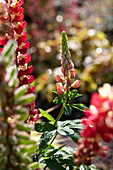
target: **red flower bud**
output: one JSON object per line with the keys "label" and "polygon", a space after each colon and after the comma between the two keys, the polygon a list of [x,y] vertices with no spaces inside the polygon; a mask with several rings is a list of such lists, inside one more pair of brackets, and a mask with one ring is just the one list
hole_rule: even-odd
{"label": "red flower bud", "polygon": [[70,86],[71,84],[70,79],[67,80],[67,85]]}
{"label": "red flower bud", "polygon": [[76,74],[76,70],[75,69],[71,69],[70,72],[70,78],[74,78]]}
{"label": "red flower bud", "polygon": [[68,69],[72,69],[74,66],[73,62],[70,60],[69,61]]}
{"label": "red flower bud", "polygon": [[56,81],[61,82],[62,82],[62,78],[58,75],[56,75]]}
{"label": "red flower bud", "polygon": [[25,75],[27,75],[31,74],[33,70],[33,66],[32,65],[28,67],[24,72]]}
{"label": "red flower bud", "polygon": [[33,116],[37,114],[39,112],[37,111],[39,110],[35,109],[29,113],[31,114],[29,115],[33,115]]}
{"label": "red flower bud", "polygon": [[25,64],[25,59],[23,57],[20,61],[19,59],[19,65],[24,66]]}
{"label": "red flower bud", "polygon": [[62,84],[63,83],[56,83],[57,92],[59,95],[64,93],[64,88]]}
{"label": "red flower bud", "polygon": [[24,71],[22,69],[18,71],[18,76],[21,77],[24,75]]}
{"label": "red flower bud", "polygon": [[34,76],[32,75],[30,76],[28,76],[28,84],[31,84],[34,80]]}
{"label": "red flower bud", "polygon": [[20,36],[22,42],[25,42],[27,39],[27,32],[25,31],[21,34],[21,38]]}
{"label": "red flower bud", "polygon": [[67,77],[67,70],[62,67],[64,66],[61,66],[61,70],[65,77],[66,75]]}
{"label": "red flower bud", "polygon": [[28,89],[28,93],[34,93],[35,89],[35,86],[33,86]]}
{"label": "red flower bud", "polygon": [[28,63],[31,61],[31,57],[29,53],[28,52],[25,56],[25,62]]}
{"label": "red flower bud", "polygon": [[0,45],[5,45],[5,41],[1,36],[0,39]]}
{"label": "red flower bud", "polygon": [[34,76],[32,74],[31,76],[25,77],[23,81],[22,82],[23,85],[27,84],[31,84],[34,80]]}
{"label": "red flower bud", "polygon": [[76,80],[71,86],[74,88],[78,88],[79,87],[81,83],[80,80]]}

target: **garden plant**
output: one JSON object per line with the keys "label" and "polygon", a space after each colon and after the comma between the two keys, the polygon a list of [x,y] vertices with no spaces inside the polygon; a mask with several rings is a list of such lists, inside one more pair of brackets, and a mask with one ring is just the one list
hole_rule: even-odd
{"label": "garden plant", "polygon": [[[109,143],[113,137],[113,86],[107,83],[98,89],[98,92],[93,93],[91,99],[89,108],[83,104],[76,101],[76,99],[83,96],[78,89],[81,85],[81,81],[76,78],[76,70],[72,61],[68,43],[68,39],[65,31],[62,31],[61,36],[61,44],[60,48],[61,64],[60,71],[56,76],[56,88],[50,92],[56,95],[52,102],[61,107],[56,119],[46,111],[40,108],[36,108],[35,103],[36,96],[35,93],[35,87],[33,84],[34,78],[31,74],[33,70],[33,66],[28,64],[31,60],[31,56],[28,52],[30,45],[29,41],[27,41],[27,33],[26,29],[27,23],[23,21],[24,17],[22,6],[24,2],[23,0],[0,0],[0,170],[33,170],[31,169],[41,170],[94,170],[98,169],[92,162],[97,155],[105,157],[107,153],[108,147],[103,145],[102,141]],[[65,144],[60,146],[53,143],[59,134],[63,137],[68,137],[76,144],[76,148],[68,147]],[[72,112],[72,108],[84,112],[85,118],[79,119],[61,121],[61,118],[65,115],[70,116]],[[31,139],[31,131],[37,131],[41,138],[36,140]],[[45,121],[40,121],[41,117],[45,118]]]}

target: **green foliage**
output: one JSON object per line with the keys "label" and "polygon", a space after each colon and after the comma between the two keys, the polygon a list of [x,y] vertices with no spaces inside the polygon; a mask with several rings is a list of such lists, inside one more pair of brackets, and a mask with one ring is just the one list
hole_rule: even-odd
{"label": "green foliage", "polygon": [[[80,97],[81,96],[76,89],[71,91],[67,89],[64,93],[59,95],[56,90],[52,90],[58,96],[52,101],[57,104],[62,105],[62,107],[56,119],[56,120],[50,115],[46,112],[41,109],[39,109],[39,110],[42,115],[42,116],[46,117],[49,122],[45,122],[37,123],[35,125],[35,130],[40,133],[40,132],[44,132],[43,133],[39,141],[39,144],[36,153],[32,155],[33,161],[39,162],[39,168],[41,163],[41,169],[44,169],[49,168],[52,170],[57,170],[57,169],[61,170],[65,169],[68,170],[73,170],[74,166],[73,157],[73,153],[74,150],[67,147],[68,148],[63,149],[64,147],[62,146],[58,148],[54,147],[52,144],[58,134],[63,136],[67,136],[70,137],[76,144],[80,137],[79,133],[76,129],[82,129],[84,128],[82,124],[81,125],[81,120],[72,120],[60,121],[61,116],[65,113],[67,116],[71,115],[72,111],[72,107],[82,111],[86,108],[86,106],[80,103],[76,104],[71,104],[71,103],[76,97]],[[67,37],[65,32],[62,32],[62,54],[66,56],[68,52],[68,46]],[[70,149],[72,152],[68,152]]]}
{"label": "green foliage", "polygon": [[77,110],[83,111],[87,108],[84,104],[78,103],[76,104],[69,105],[72,106],[74,108],[79,109]]}
{"label": "green foliage", "polygon": [[53,102],[60,105],[64,103],[63,96],[64,98],[64,94],[63,94],[61,95],[60,95],[54,98]]}
{"label": "green foliage", "polygon": [[88,166],[84,165],[82,165],[75,170],[98,170],[95,165],[91,164],[93,165]]}
{"label": "green foliage", "polygon": [[15,90],[14,96],[16,100],[17,99],[24,95],[27,91],[27,89],[28,85],[24,85],[22,86]]}
{"label": "green foliage", "polygon": [[0,89],[2,90],[0,94],[0,168],[1,170],[10,169],[18,169],[29,170],[31,169],[29,165],[31,162],[31,155],[36,149],[36,142],[31,140],[28,133],[31,129],[30,125],[29,125],[25,122],[28,116],[28,107],[24,108],[24,105],[27,104],[32,101],[36,97],[33,95],[24,95],[27,91],[27,86],[20,87],[16,89],[17,85],[18,85],[17,70],[15,65],[11,65],[13,60],[14,62],[16,45],[14,40],[10,40],[7,44],[3,49],[1,53],[0,67],[2,68],[1,72],[0,83]]}
{"label": "green foliage", "polygon": [[55,126],[54,126],[51,124],[46,122],[42,122],[40,123],[36,123],[35,126],[35,130],[38,132],[53,131],[52,130],[56,129]]}
{"label": "green foliage", "polygon": [[80,138],[79,133],[76,129],[82,129],[83,127],[81,123],[81,120],[77,119],[79,120],[72,120],[62,121],[58,121],[56,125],[51,122],[46,122],[36,123],[35,128],[36,131],[39,132],[44,132],[41,137],[39,143],[36,153],[32,155],[32,157],[33,161],[37,161],[39,163],[39,167],[41,166],[45,168],[48,167],[48,168],[57,170],[58,168],[62,170],[63,169],[71,169],[73,170],[74,166],[73,157],[73,151],[75,151],[75,149],[68,147],[60,146],[62,147],[57,148],[52,145],[52,142],[58,134],[65,136],[69,136],[76,144],[78,142],[76,141]]}
{"label": "green foliage", "polygon": [[55,119],[49,114],[43,110],[41,109],[39,109],[40,112],[43,116],[44,117],[53,122],[55,122]]}
{"label": "green foliage", "polygon": [[71,115],[72,109],[69,105],[67,105],[64,107],[64,111],[67,116]]}
{"label": "green foliage", "polygon": [[74,99],[78,97],[81,97],[82,95],[83,94],[79,94],[77,90],[78,89],[75,89],[69,92],[69,99],[68,103],[69,103]]}
{"label": "green foliage", "polygon": [[24,105],[26,105],[30,103],[35,100],[35,96],[36,98],[35,94],[28,94],[21,96],[18,100],[17,98],[17,103],[18,105],[22,105],[24,102]]}
{"label": "green foliage", "polygon": [[[84,128],[82,124],[81,125],[81,120],[72,120],[60,121],[61,116],[65,113],[67,116],[71,115],[72,107],[82,111],[86,108],[83,104],[79,103],[75,104],[70,104],[74,99],[81,96],[77,90],[67,91],[62,95],[58,95],[59,94],[54,90],[53,92],[57,94],[58,96],[52,101],[62,106],[61,110],[56,120],[49,114],[40,108],[39,110],[42,116],[46,118],[50,122],[41,122],[35,124],[35,130],[40,133],[42,133],[38,145],[38,149],[36,143],[36,142],[30,139],[29,134],[31,129],[30,125],[26,123],[27,118],[29,110],[25,106],[35,100],[35,94],[26,94],[28,86],[26,85],[17,88],[18,84],[17,71],[15,64],[14,66],[11,65],[14,60],[14,55],[16,47],[14,40],[8,42],[8,43],[2,51],[1,56],[1,60],[0,64],[2,65],[3,69],[3,75],[0,79],[0,87],[3,91],[0,95],[0,102],[1,106],[0,113],[0,128],[1,126],[0,135],[0,165],[1,170],[7,169],[10,167],[14,169],[20,169],[27,170],[40,168],[42,170],[46,170],[46,168],[53,170],[72,170],[76,168],[73,159],[73,153],[76,149],[69,147],[65,147],[65,145],[58,147],[53,146],[52,144],[58,134],[70,137],[76,144],[80,136],[78,130]],[[66,50],[65,47],[69,48],[68,47],[66,34],[63,31],[62,36],[62,50]],[[87,170],[96,170],[94,166],[89,167],[82,165],[77,169],[80,170],[82,169]],[[4,75],[8,78],[4,79]],[[32,154],[32,159],[30,158]],[[10,117],[13,115],[13,118]]]}
{"label": "green foliage", "polygon": [[5,69],[11,64],[13,64],[15,57],[16,43],[14,40],[9,40],[7,44],[3,49],[1,53],[1,58],[0,62],[3,62],[5,65]]}
{"label": "green foliage", "polygon": [[39,167],[39,164],[36,162],[34,162],[29,165],[29,166],[31,169],[35,169]]}

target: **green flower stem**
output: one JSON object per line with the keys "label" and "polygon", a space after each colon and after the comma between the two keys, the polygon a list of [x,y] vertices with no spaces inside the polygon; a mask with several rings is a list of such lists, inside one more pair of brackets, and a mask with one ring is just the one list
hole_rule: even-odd
{"label": "green flower stem", "polygon": [[57,118],[54,124],[54,127],[60,119],[64,112],[64,109],[65,105],[64,103],[61,109]]}
{"label": "green flower stem", "polygon": [[56,132],[56,133],[52,140],[51,139],[50,145],[53,143],[58,134],[58,132]]}
{"label": "green flower stem", "polygon": [[[61,109],[57,118],[54,124],[54,127],[60,119],[64,112],[64,110],[65,104],[64,104]],[[50,145],[53,143],[58,134],[58,133],[57,131],[50,143]],[[50,146],[48,146],[47,150],[48,150]]]}
{"label": "green flower stem", "polygon": [[51,141],[49,145],[44,153],[47,153],[45,152],[49,150],[47,149],[49,149],[51,145],[54,141],[58,134],[58,132],[56,132],[56,133]]}

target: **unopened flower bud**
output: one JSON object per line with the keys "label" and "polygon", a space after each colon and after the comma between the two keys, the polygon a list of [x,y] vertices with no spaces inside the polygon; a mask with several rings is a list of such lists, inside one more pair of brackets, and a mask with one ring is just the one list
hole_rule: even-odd
{"label": "unopened flower bud", "polygon": [[58,75],[56,75],[56,81],[58,82],[62,82],[62,78]]}
{"label": "unopened flower bud", "polygon": [[74,88],[78,88],[80,86],[81,82],[80,80],[76,80],[71,86]]}
{"label": "unopened flower bud", "polygon": [[63,83],[56,83],[57,92],[59,95],[64,93],[64,88],[62,84]]}
{"label": "unopened flower bud", "polygon": [[70,78],[74,78],[76,74],[76,70],[75,69],[71,69],[73,70],[70,70]]}
{"label": "unopened flower bud", "polygon": [[69,61],[68,69],[72,69],[74,67],[74,63],[70,60]]}
{"label": "unopened flower bud", "polygon": [[67,77],[67,70],[62,67],[64,66],[61,66],[61,70],[65,77],[66,75]]}
{"label": "unopened flower bud", "polygon": [[67,85],[70,86],[71,84],[70,79],[67,80]]}

